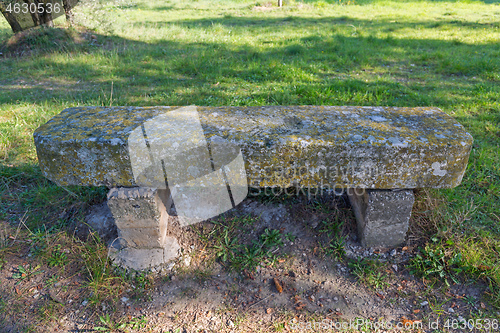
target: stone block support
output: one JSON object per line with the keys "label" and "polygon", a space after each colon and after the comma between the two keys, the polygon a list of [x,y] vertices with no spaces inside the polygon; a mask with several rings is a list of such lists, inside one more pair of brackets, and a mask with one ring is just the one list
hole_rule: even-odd
{"label": "stone block support", "polygon": [[409,224],[409,220],[414,200],[413,190],[376,190],[348,189],[348,196],[356,217],[359,237],[362,245],[368,247],[392,247],[397,246],[403,243],[405,239]]}
{"label": "stone block support", "polygon": [[115,220],[119,239],[110,249],[111,258],[119,265],[133,269],[140,270],[163,264],[176,257],[179,246],[176,238],[167,236],[167,231],[169,215],[167,210],[171,204],[169,189],[159,189],[135,187],[136,188],[112,188],[108,194],[108,205]]}

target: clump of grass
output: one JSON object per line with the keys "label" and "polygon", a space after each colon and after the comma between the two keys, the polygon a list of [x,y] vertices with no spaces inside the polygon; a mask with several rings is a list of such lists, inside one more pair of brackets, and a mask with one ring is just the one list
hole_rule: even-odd
{"label": "clump of grass", "polygon": [[353,260],[348,263],[348,267],[350,268],[353,275],[357,277],[360,282],[375,289],[383,289],[389,285],[387,281],[387,275],[384,273],[385,269],[385,265],[379,261],[372,259],[365,258],[361,259]]}
{"label": "clump of grass", "polygon": [[410,262],[410,272],[429,280],[438,281],[443,281],[449,287],[451,281],[455,283],[459,283],[458,277],[460,273],[464,272],[468,269],[464,264],[461,253],[457,251],[453,248],[454,244],[450,239],[444,243],[438,242],[437,238],[433,238],[433,243],[427,244]]}
{"label": "clump of grass", "polygon": [[94,331],[103,332],[112,332],[119,331],[119,332],[123,331],[127,332],[128,329],[137,330],[142,330],[146,328],[148,324],[148,321],[145,316],[135,317],[129,319],[128,321],[123,319],[117,320],[113,319],[108,313],[104,315],[99,315],[99,321],[98,326],[94,326],[93,329]]}
{"label": "clump of grass", "polygon": [[344,248],[345,244],[346,222],[350,220],[344,208],[338,208],[336,205],[333,210],[317,201],[314,205],[315,211],[319,211],[327,215],[327,218],[321,221],[318,227],[318,230],[321,235],[320,242],[320,248],[324,255],[328,256],[338,261],[344,259],[346,253]]}
{"label": "clump of grass", "polygon": [[128,284],[122,276],[115,275],[113,268],[108,257],[108,250],[105,244],[100,240],[98,235],[91,231],[86,241],[83,241],[75,239],[76,243],[74,249],[81,258],[83,266],[83,272],[87,277],[86,286],[90,295],[89,301],[93,304],[97,304],[106,299],[113,298],[120,294]]}
{"label": "clump of grass", "polygon": [[52,267],[58,266],[63,267],[66,263],[67,265],[68,261],[67,254],[61,249],[61,245],[57,244],[52,250],[50,257],[48,259],[48,264],[51,268]]}
{"label": "clump of grass", "polygon": [[477,218],[478,208],[472,201],[457,209],[453,209],[442,194],[436,191],[421,190],[416,192],[416,198],[409,235],[410,241],[421,244],[420,252],[410,261],[410,271],[416,275],[434,282],[443,281],[447,287],[452,283],[459,283],[461,278],[482,279],[489,284],[489,295],[492,305],[500,307],[500,257],[500,242],[491,232],[477,226],[473,221]]}
{"label": "clump of grass", "polygon": [[245,235],[244,229],[250,227],[257,219],[247,215],[247,217],[238,217],[213,221],[214,226],[208,234],[200,233],[201,238],[211,245],[210,246],[215,258],[219,260],[229,269],[241,273],[244,271],[254,271],[260,264],[271,266],[275,265],[279,259],[285,257],[278,252],[284,244],[284,239],[290,239],[290,235],[283,234],[279,230],[266,228],[261,234],[257,240],[253,240],[250,244],[244,239],[243,235]]}
{"label": "clump of grass", "polygon": [[266,228],[260,236],[259,241],[253,241],[251,245],[240,245],[233,249],[232,259],[229,263],[230,268],[235,271],[242,272],[245,270],[253,271],[258,266],[262,264],[269,266],[274,266],[283,255],[275,254],[283,244],[282,235],[279,230]]}

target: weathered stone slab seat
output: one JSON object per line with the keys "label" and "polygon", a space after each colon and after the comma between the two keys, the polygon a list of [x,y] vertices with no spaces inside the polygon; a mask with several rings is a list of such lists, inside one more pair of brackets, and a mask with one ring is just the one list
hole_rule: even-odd
{"label": "weathered stone slab seat", "polygon": [[[376,189],[451,188],[459,184],[465,171],[473,140],[471,135],[454,119],[436,108],[357,107],[351,106],[264,106],[260,107],[197,107],[205,138],[220,137],[239,146],[243,154],[249,186],[277,186],[286,187],[296,185],[312,187],[326,186],[335,187]],[[40,165],[44,176],[61,185],[105,185],[109,187],[133,187],[138,185],[134,181],[128,149],[128,138],[132,131],[148,121],[178,107],[77,107],[64,110],[34,132],[34,138]]]}
{"label": "weathered stone slab seat", "polygon": [[457,186],[461,181],[467,165],[473,139],[457,121],[436,108],[357,107],[337,106],[189,107],[166,107],[80,107],[66,109],[36,130],[34,136],[40,168],[45,176],[60,185],[104,185],[109,187],[108,204],[116,223],[120,241],[110,251],[115,262],[135,270],[163,264],[175,257],[180,247],[176,237],[171,232],[168,210],[174,203],[180,227],[216,216],[232,208],[246,197],[249,187],[346,188],[357,220],[359,238],[363,245],[373,247],[400,245],[405,239],[414,200],[413,188],[449,188]]}

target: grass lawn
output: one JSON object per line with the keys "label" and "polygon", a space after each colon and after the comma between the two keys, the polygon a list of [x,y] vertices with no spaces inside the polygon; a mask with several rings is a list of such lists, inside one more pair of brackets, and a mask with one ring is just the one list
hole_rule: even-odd
{"label": "grass lawn", "polygon": [[[474,145],[462,184],[455,189],[421,192],[417,196],[418,221],[427,224],[428,233],[421,233],[421,241],[428,245],[414,263],[416,274],[427,279],[442,278],[432,267],[437,262],[445,267],[440,271],[445,275],[484,281],[491,286],[487,296],[492,307],[500,307],[500,1],[378,1],[374,0],[342,1],[286,1],[283,8],[272,7],[265,1],[232,0],[160,1],[134,0],[113,5],[107,2],[106,12],[80,13],[78,22],[96,30],[81,34],[82,29],[64,29],[64,21],[58,18],[59,28],[30,34],[15,41],[6,20],[0,20],[0,157],[0,219],[16,227],[22,220],[32,240],[37,230],[52,229],[54,233],[64,229],[69,220],[80,218],[88,205],[105,200],[106,189],[77,187],[61,188],[42,177],[38,165],[32,134],[36,128],[67,107],[90,105],[203,105],[212,106],[235,105],[340,105],[435,106],[457,119],[474,136]],[[84,270],[102,272],[102,266],[93,267],[91,251],[81,243],[73,246]],[[97,295],[113,284],[104,276],[91,275],[89,286]],[[7,234],[0,231],[0,266],[13,250]],[[72,241],[63,236],[52,239],[50,250]],[[0,311],[6,311],[6,305],[0,299]],[[442,253],[441,259],[433,259],[435,253]]]}

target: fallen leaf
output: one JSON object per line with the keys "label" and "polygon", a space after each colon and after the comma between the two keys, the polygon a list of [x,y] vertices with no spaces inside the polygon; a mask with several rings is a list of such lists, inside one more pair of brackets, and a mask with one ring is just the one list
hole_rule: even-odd
{"label": "fallen leaf", "polygon": [[480,306],[482,309],[486,309],[486,307],[484,303],[482,302],[481,301]]}
{"label": "fallen leaf", "polygon": [[274,278],[273,280],[276,288],[279,293],[282,293],[283,292],[283,288],[281,284],[277,278]]}
{"label": "fallen leaf", "polygon": [[298,302],[295,307],[296,310],[302,310],[305,306],[306,305],[300,302]]}
{"label": "fallen leaf", "polygon": [[21,292],[19,288],[17,287],[15,287],[15,290],[17,294],[21,294]]}
{"label": "fallen leaf", "polygon": [[408,249],[407,245],[406,247],[405,245],[402,249],[402,251],[407,251]]}
{"label": "fallen leaf", "polygon": [[280,259],[279,258],[278,263],[284,263],[285,261],[285,259]]}
{"label": "fallen leaf", "polygon": [[273,309],[271,308],[267,308],[266,311],[267,314],[271,314],[273,311]]}
{"label": "fallen leaf", "polygon": [[383,300],[384,298],[385,300],[385,296],[379,293],[376,293],[376,294],[379,298]]}
{"label": "fallen leaf", "polygon": [[403,316],[402,318],[401,316],[401,320],[400,320],[403,325],[407,325],[407,324],[411,325],[413,322],[414,321],[410,320]]}
{"label": "fallen leaf", "polygon": [[420,311],[420,309],[417,309],[413,310],[414,315],[415,314],[418,314]]}
{"label": "fallen leaf", "polygon": [[404,326],[408,327],[421,322],[420,320],[410,320],[403,316],[402,318],[401,316],[401,322]]}

